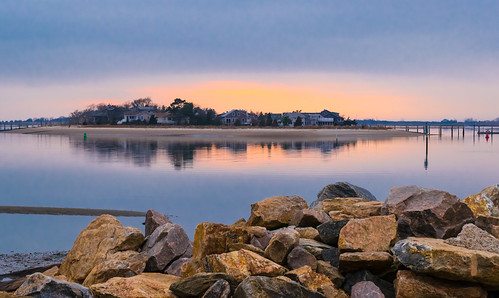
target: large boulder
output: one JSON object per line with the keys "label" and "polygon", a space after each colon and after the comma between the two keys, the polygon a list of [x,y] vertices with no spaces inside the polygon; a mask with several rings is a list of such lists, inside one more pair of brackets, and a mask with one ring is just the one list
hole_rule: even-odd
{"label": "large boulder", "polygon": [[288,267],[292,269],[296,269],[305,266],[309,266],[315,271],[317,267],[317,259],[312,254],[302,247],[301,246],[297,246],[291,250],[287,257],[287,263]]}
{"label": "large boulder", "polygon": [[348,297],[344,291],[336,289],[332,281],[326,276],[322,274],[314,272],[309,266],[305,266],[288,272],[284,275],[294,281],[298,282],[309,289],[315,291],[324,292],[326,287],[328,293],[333,292],[335,297]]}
{"label": "large boulder", "polygon": [[344,253],[340,255],[339,260],[339,270],[343,273],[353,272],[361,270],[366,269],[373,273],[378,275],[390,272],[396,270],[394,263],[394,259],[392,255],[386,252],[355,252],[353,253]]}
{"label": "large boulder", "polygon": [[16,290],[15,295],[18,296],[50,297],[58,298],[71,297],[78,297],[91,298],[92,296],[88,288],[76,283],[69,282],[58,280],[40,273],[35,273],[28,276],[22,285]]}
{"label": "large boulder", "polygon": [[476,250],[472,250],[447,244],[442,239],[424,238],[415,238],[411,237],[397,242],[392,249],[393,253],[402,264],[413,271],[429,274],[436,277],[451,280],[466,281],[480,283],[495,288],[499,288],[499,254]]}
{"label": "large boulder", "polygon": [[341,220],[337,221],[333,221],[322,224],[317,227],[318,232],[320,237],[322,241],[323,242],[329,245],[336,246],[338,245],[338,240],[340,233],[341,229],[347,224],[349,220]]}
{"label": "large boulder", "polygon": [[396,293],[396,297],[404,298],[423,297],[463,297],[472,298],[487,297],[487,292],[481,287],[475,284],[452,281],[444,280],[406,270],[401,270],[397,272],[397,277],[394,283]]}
{"label": "large boulder", "polygon": [[395,215],[389,215],[387,216],[376,216],[363,219],[352,219],[341,229],[338,241],[338,246],[340,253],[345,252],[361,252],[384,251],[389,251],[391,247],[395,242],[397,234],[397,221]]}
{"label": "large boulder", "polygon": [[265,257],[266,257],[277,263],[282,264],[284,263],[288,254],[294,247],[298,245],[299,241],[299,233],[293,229],[289,228],[286,228],[279,231],[274,234],[265,250]]}
{"label": "large boulder", "polygon": [[117,298],[154,297],[158,297],[173,298],[178,297],[169,290],[171,284],[180,280],[181,277],[158,273],[144,273],[129,278],[119,277],[115,277],[104,283],[95,284],[90,287],[90,290],[95,298]]}
{"label": "large boulder", "polygon": [[114,217],[110,215],[101,215],[95,219],[84,229],[80,233],[66,257],[60,268],[60,273],[68,278],[69,281],[83,283],[85,279],[95,266],[104,262],[115,253],[129,250],[134,251],[138,251],[144,242],[144,236],[139,229],[129,227],[125,227]]}
{"label": "large boulder", "polygon": [[190,241],[185,231],[179,224],[167,223],[158,227],[157,227],[151,235],[147,239],[143,246],[142,251],[147,257],[146,267],[145,270],[149,272],[163,272],[170,263],[184,255],[190,248],[192,250]]}
{"label": "large boulder", "polygon": [[231,245],[239,243],[249,243],[252,236],[245,227],[241,227],[229,226],[221,224],[204,222],[204,223],[199,223],[195,230],[193,246],[193,257],[196,259],[200,259],[206,255],[223,253],[228,252]]}
{"label": "large boulder", "polygon": [[395,214],[398,219],[398,234],[401,239],[412,236],[419,237],[442,238],[447,238],[456,236],[464,225],[474,221],[474,215],[470,208],[456,196],[444,191],[433,189],[428,189],[417,186],[403,186],[392,188],[382,208],[382,214],[386,215],[391,214]]}
{"label": "large boulder", "polygon": [[320,201],[314,201],[311,205],[311,209],[317,210],[321,210],[329,214],[331,211],[342,211],[346,208],[358,203],[362,203],[371,202],[368,200],[363,198],[353,197],[338,197],[334,198],[325,199]]}
{"label": "large boulder", "polygon": [[331,221],[331,219],[327,213],[321,210],[307,209],[302,209],[297,212],[289,224],[298,227],[316,227],[321,224],[327,222]]}
{"label": "large boulder", "polygon": [[385,298],[385,296],[380,289],[380,288],[370,281],[362,281],[357,283],[352,287],[351,292],[351,298]]}
{"label": "large boulder", "polygon": [[145,235],[146,237],[152,234],[156,228],[163,225],[167,223],[172,223],[172,222],[167,216],[152,209],[151,209],[146,212],[145,227]]}
{"label": "large boulder", "polygon": [[254,226],[262,226],[271,229],[276,229],[282,227],[288,226],[291,221],[297,212],[303,209],[308,209],[308,204],[304,199],[295,195],[293,196],[281,196],[271,197],[251,205],[251,215],[247,221],[247,225]]}
{"label": "large boulder", "polygon": [[190,277],[180,280],[174,283],[170,286],[170,290],[179,297],[199,297],[203,295],[206,291],[216,283],[221,280],[228,282],[230,288],[232,289],[231,292],[233,292],[237,286],[238,282],[231,276],[227,274],[223,273],[200,273]]}
{"label": "large boulder", "polygon": [[494,185],[484,189],[479,193],[469,196],[463,200],[473,212],[475,216],[494,216],[499,217],[499,184]]}
{"label": "large boulder", "polygon": [[364,198],[370,201],[375,201],[377,200],[375,196],[367,190],[361,187],[351,184],[347,182],[339,182],[327,185],[317,194],[318,201],[321,201],[325,199],[341,197],[343,198],[352,197]]}
{"label": "large boulder", "polygon": [[476,218],[475,225],[481,229],[489,233],[495,237],[499,239],[499,217],[481,216],[480,216]]}
{"label": "large boulder", "polygon": [[296,282],[278,278],[273,278],[262,276],[252,276],[247,278],[241,283],[240,283],[235,292],[233,297],[236,298],[270,297],[286,297],[309,298],[324,298],[325,296],[315,291],[310,290]]}
{"label": "large boulder", "polygon": [[483,230],[477,227],[473,224],[466,224],[456,238],[449,238],[445,240],[445,243],[457,246],[459,246],[474,250],[479,250],[491,252],[499,254],[499,240],[490,234]]}

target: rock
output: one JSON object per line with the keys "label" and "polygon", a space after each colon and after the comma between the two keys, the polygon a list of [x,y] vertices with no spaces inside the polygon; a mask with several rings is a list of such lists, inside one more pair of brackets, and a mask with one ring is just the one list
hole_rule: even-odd
{"label": "rock", "polygon": [[337,182],[337,183],[326,185],[319,193],[317,197],[319,202],[325,199],[341,197],[341,198],[354,197],[363,198],[369,201],[377,201],[376,197],[367,190],[361,187],[351,184],[347,182]]}
{"label": "rock", "polygon": [[293,218],[289,224],[298,227],[316,227],[321,224],[327,222],[331,221],[331,219],[327,213],[321,210],[307,209],[302,209],[295,213]]}
{"label": "rock", "polygon": [[381,207],[385,203],[376,201],[371,201],[369,202],[362,202],[356,203],[352,205],[345,205],[342,210],[338,211],[330,211],[329,215],[332,220],[355,219],[359,219],[374,216],[381,216]]}
{"label": "rock", "polygon": [[499,239],[499,217],[493,217],[487,216],[489,217],[482,216],[480,216],[476,218],[475,225],[481,229],[484,230],[489,233],[495,237]]}
{"label": "rock", "polygon": [[443,238],[455,237],[459,232],[464,224],[474,222],[474,217],[473,213],[467,205],[459,200],[455,195],[439,190],[422,188],[418,186],[404,186],[392,188],[382,208],[382,215],[395,214],[398,219],[398,234],[400,239],[412,236],[420,237]]}
{"label": "rock", "polygon": [[237,286],[236,280],[231,276],[227,274],[223,273],[200,273],[184,279],[183,279],[171,284],[170,289],[174,294],[180,297],[199,297],[203,295],[210,287],[220,280],[225,280],[229,285],[233,292]]}
{"label": "rock", "polygon": [[300,235],[300,239],[309,239],[319,241],[321,240],[318,230],[314,228],[310,227],[305,227],[303,228],[295,228],[295,229]]}
{"label": "rock", "polygon": [[332,246],[325,244],[321,242],[310,239],[302,239],[300,238],[298,245],[302,247],[309,252],[316,258],[322,260],[324,260],[323,259],[322,255],[324,250],[330,249],[333,247]]}
{"label": "rock", "polygon": [[271,238],[272,238],[273,234],[272,232],[267,231],[264,235],[259,237],[257,236],[253,236],[250,241],[250,244],[263,250],[267,247],[269,243]]}
{"label": "rock", "polygon": [[286,268],[267,259],[253,252],[242,249],[242,250],[226,253],[206,256],[201,262],[200,267],[203,272],[219,272],[226,273],[234,277],[239,282],[248,276],[257,275],[268,276],[273,277],[283,275],[287,270]]}
{"label": "rock", "polygon": [[343,273],[353,272],[358,271],[364,269],[368,270],[373,273],[378,275],[386,273],[391,271],[395,271],[396,269],[394,266],[394,259],[392,255],[386,252],[356,252],[352,253],[344,253],[340,255],[339,260],[339,270]]}
{"label": "rock", "polygon": [[183,228],[179,225],[171,223],[167,223],[156,228],[152,234],[148,238],[144,244],[142,249],[143,253],[147,256],[146,269],[147,272],[163,272],[167,266],[174,260],[178,259],[188,251],[191,244],[187,235]]}
{"label": "rock", "polygon": [[250,244],[231,244],[228,249],[229,249],[229,252],[236,251],[243,249],[251,251],[258,254],[262,256],[264,256],[264,250],[261,249]]}
{"label": "rock", "polygon": [[172,298],[177,297],[169,289],[171,284],[180,280],[180,277],[159,273],[142,273],[142,274],[127,278],[121,277],[116,277],[111,279],[104,283],[95,284],[90,287],[90,290],[95,298],[100,298],[98,297],[107,298],[115,298],[156,297]]}
{"label": "rock", "polygon": [[310,267],[315,271],[317,267],[317,259],[309,252],[302,247],[301,246],[297,246],[291,250],[287,257],[287,263],[288,267],[292,269],[296,269],[305,266],[305,265]]}
{"label": "rock", "polygon": [[54,277],[58,275],[59,275],[59,267],[57,266],[53,266],[53,267],[49,269],[42,272],[45,275],[50,277]]}
{"label": "rock", "polygon": [[281,264],[285,261],[288,254],[299,242],[299,233],[292,229],[286,228],[274,234],[265,250],[265,256],[275,262]]}
{"label": "rock", "polygon": [[202,297],[203,298],[227,298],[230,296],[231,290],[229,283],[225,280],[221,279],[221,280],[216,281],[205,293]]}
{"label": "rock", "polygon": [[108,255],[106,260],[94,266],[90,273],[88,274],[83,283],[84,286],[89,286],[98,283],[102,283],[113,277],[130,277],[142,273],[144,270],[147,258],[144,254],[139,254],[138,252],[127,250],[129,251],[119,252]]}
{"label": "rock", "polygon": [[251,215],[247,222],[248,225],[255,226],[262,226],[270,229],[274,229],[287,226],[291,221],[296,213],[300,210],[309,208],[307,202],[302,198],[298,196],[279,196],[275,197],[271,197],[251,205]]}
{"label": "rock", "polygon": [[[284,275],[294,281],[298,282],[307,288],[313,291],[317,291],[320,288],[331,288],[336,294],[332,297],[347,297],[345,293],[341,290],[337,290],[331,280],[326,276],[322,274],[314,272],[309,266],[305,266],[288,272]],[[331,291],[331,289],[328,290]]]}
{"label": "rock", "polygon": [[71,297],[86,297],[91,298],[92,296],[88,288],[82,286],[76,283],[58,280],[40,273],[35,273],[28,276],[22,285],[18,288],[14,294],[18,296],[52,297],[56,298]]}
{"label": "rock", "polygon": [[81,231],[72,248],[67,255],[60,268],[60,273],[68,278],[68,280],[82,283],[95,266],[106,261],[108,257],[116,252],[129,250],[136,251],[140,249],[144,240],[144,236],[138,229],[130,227],[124,227],[117,219],[110,215],[101,215],[92,221],[85,229]]}
{"label": "rock", "polygon": [[416,273],[409,270],[401,270],[397,272],[397,278],[394,282],[397,297],[403,298],[422,297],[465,297],[469,298],[476,297],[487,297],[487,292],[481,287],[475,284],[443,280],[421,274]]}
{"label": "rock", "polygon": [[395,215],[390,215],[388,216],[378,216],[362,219],[352,219],[341,229],[338,242],[338,246],[340,253],[345,252],[349,252],[362,251],[366,252],[373,251],[389,251],[391,246],[395,243],[397,232],[397,221]]}
{"label": "rock", "polygon": [[310,290],[296,282],[285,280],[281,278],[273,278],[262,276],[252,276],[245,279],[237,288],[234,294],[233,298],[272,297],[284,297],[313,298],[324,298],[325,296],[317,292]]}
{"label": "rock", "polygon": [[445,240],[445,243],[456,246],[464,247],[469,249],[486,251],[494,253],[499,254],[499,240],[490,234],[483,230],[477,227],[473,224],[466,224],[456,238],[449,238]]}
{"label": "rock", "polygon": [[317,227],[321,240],[325,243],[333,246],[337,246],[338,244],[338,240],[340,232],[340,230],[350,221],[348,220],[342,220],[338,221],[333,221],[322,224]]}
{"label": "rock", "polygon": [[323,274],[329,278],[332,281],[336,288],[341,288],[343,284],[345,279],[343,275],[341,275],[338,269],[330,264],[329,262],[319,260],[318,262],[317,260],[317,273],[319,273]]}
{"label": "rock", "polygon": [[172,222],[167,216],[152,209],[151,209],[146,212],[145,227],[145,235],[146,237],[152,234],[156,228],[163,225],[167,223],[173,224]]}
{"label": "rock", "polygon": [[473,212],[475,216],[499,216],[499,184],[497,184],[486,188],[479,193],[470,196],[464,199],[463,200]]}
{"label": "rock", "polygon": [[242,243],[249,243],[252,236],[246,228],[230,226],[216,223],[199,223],[195,230],[193,249],[193,257],[196,259],[200,259],[207,255],[224,253],[229,251],[229,246],[233,244]]}
{"label": "rock", "polygon": [[346,207],[351,206],[357,203],[365,202],[369,202],[369,200],[363,198],[353,197],[338,197],[334,198],[325,199],[320,201],[315,201],[311,204],[311,208],[315,210],[321,210],[328,213],[332,211],[343,211]]}
{"label": "rock", "polygon": [[472,250],[447,244],[442,239],[422,238],[415,238],[411,237],[397,242],[392,249],[393,253],[402,264],[413,271],[429,274],[436,277],[445,279],[475,282],[492,287],[499,287],[499,254],[476,250]]}
{"label": "rock", "polygon": [[393,285],[389,282],[382,279],[374,275],[367,270],[363,270],[352,273],[345,274],[345,282],[342,288],[349,294],[351,294],[352,287],[359,282],[366,281],[370,281],[374,283],[381,291],[385,296],[387,298],[395,298],[395,291]]}
{"label": "rock", "polygon": [[[378,286],[376,286],[373,282],[369,281],[362,281],[357,283],[352,287],[351,292],[351,298],[385,298],[385,296],[381,291]],[[417,297],[425,297],[423,296],[414,296]]]}
{"label": "rock", "polygon": [[164,272],[166,274],[172,275],[179,276],[181,275],[181,271],[182,265],[190,260],[190,258],[180,258],[174,261],[168,266],[167,267]]}
{"label": "rock", "polygon": [[339,252],[338,248],[332,247],[333,248],[323,250],[322,253],[322,260],[329,262],[332,266],[337,267],[339,267]]}
{"label": "rock", "polygon": [[243,218],[238,219],[234,224],[233,222],[232,226],[239,227],[243,227],[247,225],[247,223],[245,219]]}

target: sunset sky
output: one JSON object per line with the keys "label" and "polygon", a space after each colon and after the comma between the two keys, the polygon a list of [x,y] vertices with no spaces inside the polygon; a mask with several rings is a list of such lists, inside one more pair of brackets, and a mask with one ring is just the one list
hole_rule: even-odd
{"label": "sunset sky", "polygon": [[283,112],[297,110],[312,112],[328,109],[356,119],[372,118],[393,120],[492,119],[499,118],[499,1],[461,1],[374,1],[370,0],[330,1],[277,0],[273,1],[185,1],[29,1],[7,0],[0,2],[0,120],[68,116],[73,110],[82,109],[93,103],[121,103],[141,97],[151,97],[155,103],[167,105],[176,97],[191,101],[202,107],[211,107],[221,112],[235,108],[267,112]]}

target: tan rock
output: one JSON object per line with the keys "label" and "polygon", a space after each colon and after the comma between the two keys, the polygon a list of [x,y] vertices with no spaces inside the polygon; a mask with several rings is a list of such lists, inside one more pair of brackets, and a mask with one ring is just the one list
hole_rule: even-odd
{"label": "tan rock", "polygon": [[338,268],[332,266],[330,262],[323,261],[319,260],[318,262],[317,260],[317,273],[319,273],[323,274],[329,278],[332,281],[336,288],[341,288],[345,280],[345,277],[339,272]]}
{"label": "tan rock", "polygon": [[421,274],[416,273],[409,270],[401,270],[397,272],[397,278],[394,282],[396,297],[402,298],[425,297],[465,297],[470,298],[477,297],[487,297],[487,293],[481,286],[474,284],[444,280]]}
{"label": "tan rock", "polygon": [[341,229],[338,241],[338,247],[340,252],[359,251],[369,252],[372,251],[389,251],[390,248],[395,242],[397,234],[397,221],[395,215],[390,215],[388,216],[378,216],[362,219],[352,219]]}
{"label": "tan rock", "polygon": [[356,218],[358,219],[365,218],[373,216],[381,216],[381,208],[384,202],[374,201],[370,201],[368,202],[362,202],[356,203],[352,205],[345,205],[342,210],[338,211],[330,211],[329,216],[334,220],[352,219]]}
{"label": "tan rock", "polygon": [[59,275],[59,267],[57,266],[55,266],[43,272],[43,274],[47,276],[54,277],[58,275]]}
{"label": "tan rock", "polygon": [[113,278],[104,283],[95,284],[90,287],[93,296],[97,298],[101,297],[112,298],[110,297],[122,298],[141,298],[158,297],[173,298],[178,297],[169,290],[171,284],[180,280],[180,277],[158,273],[144,273],[129,278],[117,277]]}
{"label": "tan rock", "polygon": [[295,213],[293,218],[289,224],[298,227],[316,227],[321,224],[327,222],[331,221],[331,219],[326,212],[321,210],[311,209],[302,209]]}
{"label": "tan rock", "polygon": [[340,255],[339,266],[339,270],[343,273],[353,272],[364,269],[368,270],[377,275],[397,270],[394,267],[394,259],[392,255],[386,252],[354,252],[352,253],[344,253]]}
{"label": "tan rock", "polygon": [[499,288],[499,254],[476,250],[472,250],[447,244],[442,239],[424,238],[415,238],[411,237],[397,242],[392,249],[393,253],[402,264],[413,271],[429,274],[436,277],[450,280],[467,281],[479,283],[495,288]]}
{"label": "tan rock", "polygon": [[358,198],[350,197],[344,198],[338,197],[336,198],[330,198],[320,201],[317,202],[317,205],[314,206],[313,209],[325,211],[327,213],[328,213],[332,211],[343,211],[346,207],[347,206],[351,206],[357,203],[364,202],[369,202],[369,200],[362,198]]}
{"label": "tan rock", "polygon": [[251,215],[247,222],[248,225],[255,226],[262,226],[270,229],[274,229],[286,226],[290,223],[296,213],[300,210],[309,208],[307,203],[303,198],[296,196],[283,196],[271,197],[251,205]]}
{"label": "tan rock", "polygon": [[303,228],[295,228],[295,229],[300,235],[300,239],[310,239],[318,241],[322,240],[321,239],[318,230],[314,228],[310,227],[307,227]]}
{"label": "tan rock", "polygon": [[216,223],[199,223],[195,230],[193,246],[193,258],[200,259],[207,255],[224,253],[229,251],[229,247],[235,244],[240,244],[249,243],[251,236],[248,232],[245,227],[229,226]]}
{"label": "tan rock", "polygon": [[107,259],[93,267],[91,271],[85,279],[83,285],[87,287],[91,285],[104,282],[113,277],[129,277],[143,273],[147,260],[147,256],[134,251],[130,251],[119,252],[108,255]]}
{"label": "tan rock", "polygon": [[264,256],[264,250],[261,249],[250,244],[245,244],[238,243],[234,244],[230,244],[228,248],[229,252],[236,251],[243,249],[251,251],[258,254],[262,256]]}
{"label": "tan rock", "polygon": [[250,251],[242,249],[242,250],[227,253],[210,255],[206,256],[200,263],[201,272],[219,272],[226,273],[234,277],[240,283],[245,277],[256,275],[274,277],[284,274],[287,270],[286,268]]}
{"label": "tan rock", "polygon": [[278,263],[283,264],[288,254],[299,242],[299,233],[293,229],[289,228],[285,228],[274,234],[265,250],[265,256],[273,261]]}
{"label": "tan rock", "polygon": [[307,288],[314,291],[319,291],[320,288],[322,293],[327,292],[329,297],[349,297],[341,290],[336,289],[332,281],[328,277],[323,274],[317,273],[312,270],[309,266],[303,266],[303,267],[287,272],[285,276],[301,284]]}
{"label": "tan rock", "polygon": [[445,243],[457,246],[459,246],[474,250],[480,250],[487,251],[499,254],[499,240],[490,234],[483,230],[477,227],[473,224],[466,224],[456,238],[449,238],[445,240]]}
{"label": "tan rock", "polygon": [[129,250],[136,251],[139,249],[144,241],[144,236],[139,229],[129,227],[125,227],[114,217],[110,215],[101,215],[92,221],[85,229],[81,231],[61,266],[60,273],[68,278],[68,280],[82,283],[95,266],[106,261],[109,255],[117,252]]}
{"label": "tan rock", "polygon": [[231,225],[237,227],[242,227],[246,226],[246,222],[247,223],[245,219],[243,218],[241,218],[239,219]]}
{"label": "tan rock", "polygon": [[494,185],[484,189],[479,193],[469,196],[463,200],[473,212],[475,216],[499,216],[499,185]]}

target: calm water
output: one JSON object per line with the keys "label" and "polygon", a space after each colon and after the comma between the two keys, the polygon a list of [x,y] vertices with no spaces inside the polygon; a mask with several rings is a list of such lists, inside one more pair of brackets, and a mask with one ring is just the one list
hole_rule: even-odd
{"label": "calm water", "polygon": [[[426,164],[426,140],[424,136],[383,140],[361,140],[344,143],[328,142],[303,142],[269,143],[221,141],[214,137],[212,141],[198,141],[193,137],[181,142],[171,142],[166,138],[150,139],[134,137],[89,137],[86,141],[76,137],[5,134],[0,134],[0,205],[95,208],[145,211],[152,208],[172,216],[174,221],[184,226],[191,238],[196,224],[202,221],[218,222],[230,224],[242,217],[249,218],[250,204],[271,196],[298,194],[311,203],[325,184],[340,181],[347,181],[369,189],[379,200],[384,200],[392,186],[417,184],[426,187],[444,189],[462,198],[499,182],[499,151],[493,139],[486,141],[484,137],[473,137],[471,132],[464,137],[450,139],[450,132],[441,136],[431,136],[428,143],[428,159]],[[22,215],[0,214],[0,253],[69,249],[78,234],[94,217],[84,216]],[[143,218],[120,217],[123,224],[142,228]]]}

